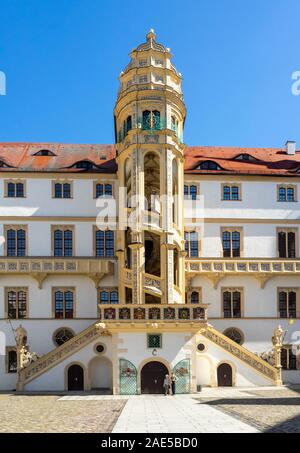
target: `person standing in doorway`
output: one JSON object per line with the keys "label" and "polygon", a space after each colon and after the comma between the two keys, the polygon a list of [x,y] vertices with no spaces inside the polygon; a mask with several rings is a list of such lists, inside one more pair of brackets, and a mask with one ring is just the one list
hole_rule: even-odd
{"label": "person standing in doorway", "polygon": [[171,385],[172,395],[174,396],[176,392],[176,384],[177,378],[173,372],[171,375]]}
{"label": "person standing in doorway", "polygon": [[165,396],[167,396],[169,394],[170,390],[171,383],[170,378],[168,374],[166,374],[165,377],[164,381],[163,386],[165,390]]}

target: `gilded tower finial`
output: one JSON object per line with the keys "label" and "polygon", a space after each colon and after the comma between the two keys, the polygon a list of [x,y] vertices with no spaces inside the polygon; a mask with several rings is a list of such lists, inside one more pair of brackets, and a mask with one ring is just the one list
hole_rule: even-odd
{"label": "gilded tower finial", "polygon": [[147,41],[151,40],[151,39],[155,41],[156,40],[156,36],[155,32],[153,28],[151,28],[146,36]]}

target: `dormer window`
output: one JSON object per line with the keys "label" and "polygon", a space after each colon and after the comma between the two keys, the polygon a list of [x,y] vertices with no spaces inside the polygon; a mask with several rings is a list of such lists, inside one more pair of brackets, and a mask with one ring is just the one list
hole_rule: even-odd
{"label": "dormer window", "polygon": [[0,168],[9,168],[10,166],[6,164],[3,160],[0,160]]}
{"label": "dormer window", "polygon": [[222,170],[222,169],[216,162],[212,161],[203,161],[194,169],[197,170]]}
{"label": "dormer window", "polygon": [[44,156],[42,157],[48,156],[48,157],[52,156],[56,156],[52,151],[45,149],[39,151],[36,153],[32,155],[37,156]]}
{"label": "dormer window", "polygon": [[94,163],[93,163],[89,161],[79,161],[73,165],[73,168],[81,169],[86,170],[96,169],[97,168]]}
{"label": "dormer window", "polygon": [[235,157],[234,160],[243,161],[251,162],[255,162],[259,160],[250,155],[246,153],[242,153],[244,154],[241,154]]}

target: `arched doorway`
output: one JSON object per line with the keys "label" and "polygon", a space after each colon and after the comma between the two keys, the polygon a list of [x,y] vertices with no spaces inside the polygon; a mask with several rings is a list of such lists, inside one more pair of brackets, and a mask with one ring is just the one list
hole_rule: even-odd
{"label": "arched doorway", "polygon": [[96,358],[92,359],[89,365],[89,371],[91,387],[92,390],[98,390],[104,393],[111,393],[112,389],[112,364],[108,359],[99,357],[94,357]]}
{"label": "arched doorway", "polygon": [[233,385],[232,378],[232,367],[227,363],[223,363],[218,366],[217,372],[218,386],[221,387],[230,387]]}
{"label": "arched doorway", "polygon": [[83,368],[79,365],[75,364],[71,366],[70,366],[68,370],[68,390],[71,391],[83,391],[84,389],[84,373]]}
{"label": "arched doorway", "polygon": [[156,361],[151,361],[144,365],[141,371],[141,393],[146,394],[160,394],[164,393],[163,383],[166,374],[170,374],[167,368],[163,363]]}

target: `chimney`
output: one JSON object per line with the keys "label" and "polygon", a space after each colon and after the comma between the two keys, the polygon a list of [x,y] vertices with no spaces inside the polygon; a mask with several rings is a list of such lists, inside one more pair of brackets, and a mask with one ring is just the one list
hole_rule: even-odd
{"label": "chimney", "polygon": [[296,153],[296,143],[297,142],[293,141],[288,140],[286,143],[286,153],[289,155],[295,155]]}

